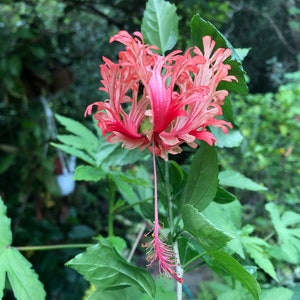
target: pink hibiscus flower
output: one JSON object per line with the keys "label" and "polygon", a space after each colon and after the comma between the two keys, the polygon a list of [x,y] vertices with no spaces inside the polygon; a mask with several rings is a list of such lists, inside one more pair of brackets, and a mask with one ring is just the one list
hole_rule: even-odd
{"label": "pink hibiscus flower", "polygon": [[85,115],[92,113],[93,105],[97,106],[97,110],[94,116],[103,135],[107,137],[107,141],[112,143],[121,142],[123,147],[128,149],[139,148],[143,150],[147,148],[152,152],[154,172],[154,222],[152,240],[146,244],[147,250],[147,259],[150,266],[157,262],[161,272],[173,277],[179,282],[184,281],[176,274],[176,266],[177,262],[171,246],[166,244],[166,236],[159,223],[158,214],[157,179],[156,172],[155,155],[159,156],[166,160],[168,153],[175,154],[182,152],[180,145],[184,143],[194,148],[198,147],[195,140],[202,140],[213,146],[216,139],[211,132],[206,129],[210,126],[220,127],[225,134],[232,127],[231,123],[218,118],[222,113],[222,107],[225,98],[229,93],[225,90],[218,90],[218,86],[221,81],[228,81],[237,80],[235,76],[229,75],[230,65],[223,62],[231,55],[231,50],[220,48],[214,50],[215,42],[208,36],[203,37],[203,52],[197,47],[190,48],[184,53],[178,50],[172,52],[165,57],[156,53],[157,47],[149,45],[145,45],[142,34],[136,31],[132,37],[127,31],[121,31],[111,38],[110,42],[118,41],[125,45],[125,50],[119,52],[119,61],[115,63],[104,57],[104,64],[100,65],[100,72],[102,77],[100,90],[108,93],[108,98],[103,102],[95,102],[87,107]]}
{"label": "pink hibiscus flower", "polygon": [[144,44],[142,33],[135,32],[134,37],[125,31],[121,31],[111,38],[109,42],[118,41],[125,45],[125,51],[120,51],[118,63],[115,63],[104,57],[104,64],[100,65],[100,72],[102,77],[100,90],[108,94],[107,100],[103,102],[96,102],[88,106],[85,114],[91,114],[93,105],[97,105],[97,111],[94,116],[108,141],[112,143],[121,142],[124,147],[128,149],[138,148],[143,149],[148,148],[158,156],[167,159],[167,153],[176,154],[182,151],[180,145],[185,143],[194,148],[198,146],[194,140],[201,140],[205,141],[212,146],[217,139],[207,130],[208,126],[220,127],[225,134],[232,124],[216,117],[222,115],[222,106],[228,93],[226,90],[217,90],[218,84],[222,81],[228,81],[237,80],[234,76],[227,74],[231,66],[223,62],[231,55],[231,50],[219,48],[214,52],[215,42],[208,36],[203,37],[203,54],[198,47],[189,48],[184,54],[178,50],[172,52],[164,57],[155,53],[156,47]]}

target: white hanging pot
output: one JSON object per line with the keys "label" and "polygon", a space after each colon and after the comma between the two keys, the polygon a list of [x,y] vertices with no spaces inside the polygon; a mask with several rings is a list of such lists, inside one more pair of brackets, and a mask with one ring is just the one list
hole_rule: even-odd
{"label": "white hanging pot", "polygon": [[66,174],[61,174],[56,176],[57,182],[62,196],[66,196],[71,194],[74,191],[75,187],[75,182],[73,179],[73,173],[64,173]]}
{"label": "white hanging pot", "polygon": [[63,168],[62,173],[56,175],[57,182],[62,196],[67,196],[71,194],[74,191],[75,187],[75,182],[73,179],[74,170],[76,165],[76,158],[73,156],[71,156],[68,163],[68,168]]}

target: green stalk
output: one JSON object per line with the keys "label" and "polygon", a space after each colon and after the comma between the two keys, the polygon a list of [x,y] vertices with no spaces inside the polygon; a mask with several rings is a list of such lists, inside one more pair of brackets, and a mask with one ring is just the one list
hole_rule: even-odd
{"label": "green stalk", "polygon": [[[61,245],[52,245],[34,246],[22,246],[14,247],[16,249],[20,251],[38,251],[53,250],[61,249],[80,248],[86,248],[93,245],[94,244],[67,244]],[[14,246],[10,246],[12,247]]]}
{"label": "green stalk", "polygon": [[108,210],[109,208],[108,217],[108,235],[109,237],[114,236],[114,216],[115,202],[116,188],[114,183],[110,176],[108,174],[107,178],[108,182],[108,199],[109,205]]}

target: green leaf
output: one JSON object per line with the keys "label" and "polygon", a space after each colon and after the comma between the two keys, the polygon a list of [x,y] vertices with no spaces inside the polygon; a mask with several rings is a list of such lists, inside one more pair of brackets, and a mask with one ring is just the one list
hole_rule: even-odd
{"label": "green leaf", "polygon": [[293,295],[293,291],[287,288],[279,287],[274,287],[274,288],[263,290],[260,295],[260,300],[272,300],[276,299],[285,300],[291,300]]}
{"label": "green leaf", "polygon": [[[230,234],[236,236],[236,231],[240,231],[241,227],[242,213],[242,207],[239,201],[237,200],[224,204],[220,204],[213,202],[202,212],[210,221],[218,227]],[[222,218],[219,217],[222,216]]]}
{"label": "green leaf", "polygon": [[70,118],[65,117],[55,113],[55,117],[58,122],[65,127],[67,131],[68,131],[76,136],[81,137],[85,145],[85,149],[89,148],[94,149],[98,146],[99,141],[96,135],[90,130],[82,124],[81,123]]}
{"label": "green leaf", "polygon": [[208,206],[210,202],[214,200],[217,191],[218,181],[218,161],[216,151],[214,147],[211,147],[207,144],[203,142],[193,158],[184,191],[183,192],[181,200],[183,204],[190,204],[195,207],[200,211],[204,209]]}
{"label": "green leaf", "polygon": [[300,220],[300,215],[292,211],[285,211],[281,216],[279,211],[279,207],[272,203],[268,203],[265,207],[270,214],[271,220],[276,231],[278,235],[279,243],[281,250],[286,254],[283,257],[285,260],[291,263],[300,263],[300,226],[299,228]]}
{"label": "green leaf", "polygon": [[21,75],[22,67],[22,63],[21,58],[17,55],[13,55],[9,57],[8,62],[8,68],[10,72],[10,74],[14,76],[15,77],[19,77]]}
{"label": "green leaf", "polygon": [[21,99],[26,99],[26,94],[23,82],[22,82],[20,77],[14,77],[16,78],[8,77],[4,77],[3,83],[5,88],[9,94],[10,94],[14,97]]}
{"label": "green leaf", "polygon": [[226,38],[222,33],[220,33],[216,27],[209,22],[204,20],[197,14],[192,18],[191,25],[192,40],[194,44],[200,48],[202,48],[202,37],[207,35],[211,36],[216,43],[216,48],[230,48],[232,52],[232,56],[225,61],[231,66],[230,74],[236,76],[239,82],[221,82],[218,88],[223,89],[236,91],[242,95],[247,95],[248,91],[245,76],[245,72],[243,69],[241,61],[230,42]]}
{"label": "green leaf", "polygon": [[41,59],[41,60],[45,58],[46,54],[45,50],[41,47],[37,46],[29,46],[28,48],[32,55],[36,57],[37,59]]}
{"label": "green leaf", "polygon": [[68,135],[57,135],[57,139],[62,143],[66,145],[68,145],[76,149],[83,150],[84,150],[89,154],[92,156],[94,155],[96,150],[97,144],[91,145],[87,144],[85,139],[79,136],[71,135],[72,134]]}
{"label": "green leaf", "polygon": [[218,187],[216,195],[214,199],[214,202],[221,204],[224,204],[229,203],[238,199],[232,194],[223,188],[222,187]]}
{"label": "green leaf", "polygon": [[[124,289],[120,292],[120,290],[109,290],[105,291],[97,290],[85,300],[117,300],[115,299],[122,300],[148,300],[155,299],[133,287],[128,288]],[[159,277],[155,279],[156,289],[155,300],[176,299],[175,285],[174,281]]]}
{"label": "green leaf", "polygon": [[148,0],[144,14],[142,22],[141,30],[144,37],[146,41],[153,45],[158,46],[163,55],[167,51],[173,48],[177,41],[178,35],[178,17],[176,13],[176,7],[175,5],[163,0]]}
{"label": "green leaf", "polygon": [[[5,250],[6,246],[11,245],[12,241],[11,225],[11,221],[6,215],[7,209],[0,195],[0,226],[1,230],[0,239],[0,251],[2,251],[3,247]],[[0,269],[1,271],[1,267]]]}
{"label": "green leaf", "polygon": [[[111,174],[112,178],[115,183],[118,190],[122,196],[124,200],[126,200],[129,204],[133,204],[138,203],[139,199],[137,194],[133,188],[133,186],[138,185],[143,185],[145,186],[144,182],[142,182],[136,178],[131,177],[121,173],[115,172],[111,172]],[[139,209],[136,205],[135,209],[139,212]]]}
{"label": "green leaf", "polygon": [[[175,282],[172,280],[167,280],[164,278],[156,278],[155,281],[156,285],[156,289],[155,300],[161,300],[172,299],[176,299],[176,295],[177,295],[175,291]],[[148,295],[145,294],[141,296],[143,297],[137,298],[134,299],[145,300],[151,300]],[[131,298],[128,300],[132,300],[135,298]]]}
{"label": "green leaf", "polygon": [[210,251],[212,268],[223,271],[229,275],[233,278],[241,282],[247,289],[252,295],[255,300],[259,300],[260,286],[256,280],[251,274],[247,272],[241,264],[230,255],[223,251],[216,251],[211,253]]}
{"label": "green leaf", "polygon": [[273,265],[269,258],[269,254],[268,254],[267,250],[269,246],[267,242],[266,243],[263,239],[256,237],[246,236],[242,236],[241,240],[243,245],[247,252],[255,262],[264,272],[268,274],[274,279],[278,282],[278,279]]}
{"label": "green leaf", "polygon": [[105,239],[108,243],[112,245],[117,252],[121,255],[123,250],[126,248],[126,241],[124,239],[117,236],[110,236]]}
{"label": "green leaf", "polygon": [[4,173],[14,162],[16,158],[16,155],[14,154],[7,154],[9,155],[2,156],[1,159],[2,161],[0,163],[0,175]]}
{"label": "green leaf", "polygon": [[231,122],[232,126],[233,124],[234,129],[238,129],[239,127],[237,123],[235,122],[233,110],[231,102],[229,98],[227,98],[229,97],[225,98],[224,105],[222,106],[223,116],[225,120]]}
{"label": "green leaf", "polygon": [[235,48],[235,52],[236,52],[241,61],[243,61],[246,56],[247,56],[251,49],[252,48]]}
{"label": "green leaf", "polygon": [[[6,272],[1,266],[0,273],[0,299],[3,299],[4,290],[5,286]],[[1,251],[0,254],[0,267],[1,265],[2,258],[3,252],[1,255]]]}
{"label": "green leaf", "polygon": [[202,214],[194,207],[188,204],[183,206],[182,217],[184,225],[184,229],[188,232],[199,242],[200,246],[204,248],[205,250],[210,251],[217,250],[225,246],[227,242],[231,240],[231,237],[224,232],[218,228],[212,223]]}
{"label": "green leaf", "polygon": [[12,242],[12,235],[10,225],[11,227],[11,222],[9,218],[6,215],[7,209],[2,200],[1,195],[0,197],[0,226],[1,230],[0,241],[0,298],[1,300],[3,296],[3,292],[5,284],[6,264],[6,260],[4,256],[6,252],[7,248],[7,246],[11,244]]}
{"label": "green leaf", "polygon": [[94,161],[93,157],[92,157],[84,152],[84,151],[77,149],[71,146],[62,144],[54,143],[52,141],[51,145],[59,149],[60,149],[70,155],[74,155],[75,157],[79,158],[84,161],[88,163],[88,164],[95,165],[95,161]]}
{"label": "green leaf", "polygon": [[84,276],[84,278],[101,290],[115,289],[126,288],[124,287],[135,286],[153,298],[155,294],[155,284],[153,279],[149,273],[143,269],[134,266],[125,261],[123,257],[119,254],[111,244],[103,239],[96,245],[89,247],[85,252],[78,255],[65,264],[74,269]]}
{"label": "green leaf", "polygon": [[220,204],[213,202],[202,212],[208,220],[214,224],[218,228],[223,231],[228,235],[232,237],[232,240],[227,243],[227,247],[228,247],[239,255],[243,258],[245,258],[242,244],[240,239],[240,235],[242,215],[242,207],[239,201],[236,200],[225,204]]}
{"label": "green leaf", "polygon": [[[120,144],[116,144],[116,145],[109,144],[110,147],[105,147],[105,150],[109,148],[109,152],[105,152],[104,153],[103,146],[100,147],[96,155],[97,159],[97,160],[103,168],[108,168],[112,166],[125,166],[123,165],[133,164],[139,160],[141,160],[145,157],[145,153],[139,150],[140,149],[135,149],[129,150],[125,148],[122,148]],[[107,154],[106,158],[104,160],[102,154]],[[99,159],[101,155],[102,157],[101,162]],[[106,141],[104,142],[108,144]]]}
{"label": "green leaf", "polygon": [[138,290],[132,287],[128,287],[130,288],[122,289],[121,293],[120,290],[104,290],[106,291],[101,290],[97,290],[90,295],[88,297],[86,300],[116,300],[116,299],[120,300],[124,300],[143,299],[141,298],[143,294]]}
{"label": "green leaf", "polygon": [[219,174],[219,184],[221,185],[244,189],[252,191],[262,191],[267,190],[267,188],[257,183],[238,172],[233,170],[227,170],[225,171],[221,171]]}
{"label": "green leaf", "polygon": [[[113,163],[109,158],[108,160],[109,155],[111,155],[116,149],[120,148],[120,144],[113,144],[106,142],[106,141],[102,136],[102,139],[100,139],[100,144],[95,154],[96,164],[97,166],[101,166],[102,168],[106,168],[110,167]],[[124,149],[123,148],[124,152],[126,150],[128,153],[128,150]]]}
{"label": "green leaf", "polygon": [[95,234],[95,230],[88,226],[83,224],[77,224],[72,227],[72,228],[68,233],[68,238],[78,240],[88,239],[92,238]]}
{"label": "green leaf", "polygon": [[206,250],[202,248],[195,238],[191,236],[188,232],[182,232],[178,238],[177,240],[178,244],[178,250],[179,250],[181,266],[183,267],[186,272],[188,272],[189,265],[192,263],[192,268],[194,268],[195,261],[195,257],[198,257],[200,253],[200,255],[205,255],[207,254]]}
{"label": "green leaf", "polygon": [[32,266],[19,251],[12,247],[7,249],[5,255],[1,258],[6,261],[0,263],[0,267],[4,264],[10,284],[13,290],[16,299],[28,300],[37,299],[41,299],[41,300],[46,298],[46,294],[43,287],[42,283],[38,280],[38,276],[32,268]]}
{"label": "green leaf", "polygon": [[29,261],[17,250],[10,246],[12,242],[12,235],[10,227],[11,223],[10,219],[6,215],[6,208],[0,196],[0,227],[1,231],[0,240],[0,298],[2,299],[5,285],[6,273],[8,278],[16,299],[28,300],[37,299],[46,299],[46,294],[42,284],[39,280]]}
{"label": "green leaf", "polygon": [[107,174],[105,171],[97,167],[81,165],[81,166],[76,167],[73,178],[74,180],[93,181],[99,181],[104,178]]}
{"label": "green leaf", "polygon": [[298,300],[300,297],[300,284],[298,283],[296,283],[293,288],[293,296],[289,299],[292,300]]}
{"label": "green leaf", "polygon": [[215,145],[220,148],[225,148],[223,147],[230,148],[236,147],[240,146],[244,139],[244,137],[243,137],[238,129],[229,129],[227,134],[224,134],[222,130],[220,128],[214,127],[210,127],[210,129],[212,133],[215,137],[217,141],[216,141]]}

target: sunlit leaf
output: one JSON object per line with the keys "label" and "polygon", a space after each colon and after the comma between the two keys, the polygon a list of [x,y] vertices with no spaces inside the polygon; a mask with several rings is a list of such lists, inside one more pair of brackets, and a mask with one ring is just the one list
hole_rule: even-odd
{"label": "sunlit leaf", "polygon": [[82,165],[77,167],[76,167],[73,178],[74,180],[93,181],[98,181],[104,178],[107,174],[106,172],[101,169],[97,167]]}
{"label": "sunlit leaf", "polygon": [[[120,254],[122,254],[122,252],[126,247],[126,242],[123,238],[116,236],[110,236],[105,239],[105,241],[112,245],[116,251]],[[101,239],[100,240],[101,242]]]}
{"label": "sunlit leaf", "polygon": [[149,296],[154,297],[155,291],[155,285],[154,281],[149,273],[143,269],[134,266],[128,263],[115,249],[110,243],[102,239],[98,244],[90,247],[84,252],[79,254],[74,258],[69,261],[66,265],[74,269],[84,276],[84,278],[101,290],[115,289],[126,288],[124,287],[135,286],[149,295]]}
{"label": "sunlit leaf", "polygon": [[11,221],[6,215],[7,209],[3,202],[3,201],[0,195],[0,227],[1,231],[0,238],[0,252],[2,248],[4,248],[12,243],[12,235],[10,225],[11,227]]}
{"label": "sunlit leaf", "polygon": [[236,200],[225,204],[220,204],[213,202],[202,212],[208,220],[214,224],[218,228],[223,231],[228,235],[233,238],[227,244],[228,247],[239,255],[243,258],[245,258],[243,247],[240,239],[240,235],[242,215],[242,207],[239,201]]}
{"label": "sunlit leaf", "polygon": [[254,277],[247,271],[245,269],[240,263],[227,253],[223,251],[216,251],[210,253],[212,261],[211,262],[212,268],[222,271],[226,273],[243,284],[252,295],[255,300],[259,300],[260,287],[258,283]]}
{"label": "sunlit leaf", "polygon": [[255,182],[249,178],[238,172],[233,170],[224,170],[226,171],[221,171],[219,174],[219,184],[221,185],[233,187],[241,189],[244,189],[252,191],[262,191],[267,190],[267,188]]}
{"label": "sunlit leaf", "polygon": [[38,279],[38,277],[29,261],[17,250],[10,246],[12,239],[12,235],[10,227],[11,220],[6,215],[6,208],[0,196],[0,228],[1,232],[0,237],[0,297],[2,300],[5,284],[6,274],[15,296],[18,299],[26,300],[39,299],[43,300],[46,296],[42,283]]}
{"label": "sunlit leaf", "polygon": [[257,237],[245,236],[244,235],[241,239],[243,245],[248,254],[251,256],[257,265],[259,267],[266,273],[270,275],[271,277],[277,281],[278,281],[276,273],[273,265],[269,257],[267,250],[269,247],[268,243],[262,239]]}
{"label": "sunlit leaf", "polygon": [[281,249],[285,254],[284,259],[289,262],[294,263],[300,263],[300,215],[295,212],[291,211],[286,211],[281,215],[278,207],[273,203],[268,203],[265,207],[270,214],[271,220],[276,231],[278,235],[279,243]]}
{"label": "sunlit leaf", "polygon": [[39,280],[37,275],[33,269],[30,263],[19,251],[12,247],[7,250],[4,256],[6,267],[7,276],[14,293],[16,299],[28,300],[37,299],[46,299],[46,294],[42,284]]}
{"label": "sunlit leaf", "polygon": [[246,56],[247,56],[251,49],[252,48],[235,48],[235,52],[236,52],[241,61],[243,61]]}
{"label": "sunlit leaf", "polygon": [[208,206],[210,202],[214,200],[217,191],[218,179],[218,163],[216,151],[214,147],[210,147],[207,143],[201,143],[200,148],[196,153],[192,161],[184,191],[181,198],[183,204],[190,204],[195,207],[200,211],[204,209]]}
{"label": "sunlit leaf", "polygon": [[222,148],[226,147],[227,148],[231,148],[240,146],[244,139],[244,137],[243,137],[238,129],[229,129],[227,134],[224,134],[220,128],[212,127],[211,126],[210,130],[217,140],[215,144],[217,147]]}
{"label": "sunlit leaf", "polygon": [[[1,268],[0,275],[0,299],[3,299],[4,290],[5,286],[6,272],[3,268]],[[2,257],[3,253],[1,254],[0,252],[0,267],[1,265]]]}
{"label": "sunlit leaf", "polygon": [[144,37],[149,43],[158,47],[163,54],[167,51],[173,48],[177,41],[178,35],[178,17],[176,13],[176,7],[175,5],[163,0],[149,0],[147,3],[146,8],[142,22],[141,30]]}
{"label": "sunlit leaf", "polygon": [[182,218],[184,223],[184,229],[188,232],[199,242],[200,246],[209,251],[216,250],[221,248],[225,246],[227,242],[231,240],[231,237],[224,232],[218,228],[212,223],[201,213],[194,207],[188,204],[183,206],[182,214]]}
{"label": "sunlit leaf", "polygon": [[285,300],[291,300],[293,295],[293,291],[287,288],[281,287],[273,287],[273,288],[265,290],[262,291],[260,295],[260,300],[272,300],[276,299]]}

